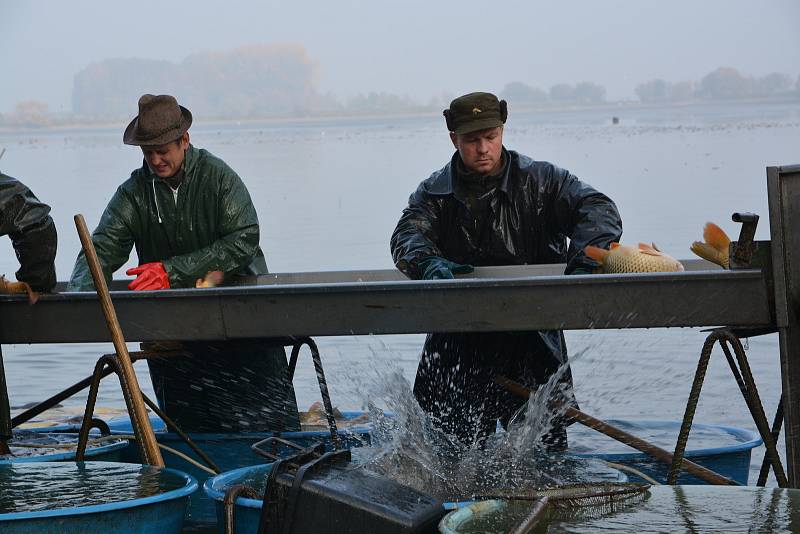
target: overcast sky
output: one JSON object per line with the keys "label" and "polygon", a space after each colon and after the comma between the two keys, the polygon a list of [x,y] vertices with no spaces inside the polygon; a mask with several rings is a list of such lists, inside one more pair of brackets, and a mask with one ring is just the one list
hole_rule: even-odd
{"label": "overcast sky", "polygon": [[631,96],[637,83],[658,77],[671,81],[698,79],[718,66],[729,66],[758,77],[778,70],[796,78],[800,72],[800,1],[706,0],[530,1],[414,0],[391,1],[313,0],[276,2],[145,0],[118,2],[106,0],[0,0],[0,112],[10,111],[19,100],[34,99],[45,101],[53,111],[70,111],[73,75],[90,64],[114,56],[180,61],[192,52],[226,50],[247,44],[301,43],[319,64],[319,90],[343,97],[372,90],[409,95],[422,101],[440,93],[458,94],[474,90],[499,91],[508,81],[520,81],[546,89],[558,82],[592,81],[606,86],[609,99]]}

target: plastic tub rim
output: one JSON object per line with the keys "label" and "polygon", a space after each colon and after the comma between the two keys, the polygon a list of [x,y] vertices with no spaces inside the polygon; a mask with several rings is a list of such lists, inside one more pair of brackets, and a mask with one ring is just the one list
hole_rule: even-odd
{"label": "plastic tub rim", "polygon": [[499,499],[489,499],[491,500],[477,501],[454,510],[445,515],[440,521],[438,525],[439,532],[443,534],[458,534],[458,529],[467,521],[475,517],[489,513],[502,510],[507,506],[507,502]]}
{"label": "plastic tub rim", "polygon": [[[76,451],[70,451],[64,452],[41,455],[36,455],[21,457],[16,457],[13,459],[0,459],[0,465],[14,463],[42,463],[53,462],[74,461]],[[93,447],[86,447],[85,456],[89,458],[103,454],[109,453],[126,447],[130,444],[129,440],[123,439],[121,441]]]}
{"label": "plastic tub rim", "polygon": [[[197,436],[201,439],[220,441],[241,439],[242,434],[255,439],[261,439],[275,436],[274,432],[267,431],[253,432],[240,431],[231,433],[215,432],[189,432],[190,436]],[[337,429],[340,436],[369,434],[371,428],[370,423],[361,423]],[[330,432],[326,428],[318,430],[305,430],[281,432],[281,437],[306,438],[313,438]],[[112,435],[127,434],[133,432],[125,425],[130,425],[130,419],[124,418],[120,418],[108,422]],[[162,421],[154,431],[158,435],[162,435],[170,437],[178,435],[169,431]],[[345,419],[353,419],[368,413],[361,411],[343,411],[342,414]],[[385,415],[391,415],[387,411]]]}
{"label": "plastic tub rim", "polygon": [[[691,428],[700,428],[722,430],[735,437],[747,440],[728,446],[686,450],[683,457],[701,457],[744,452],[748,452],[764,443],[758,432],[737,427],[698,423],[693,423]],[[602,453],[580,452],[572,452],[576,457],[599,458],[613,461],[618,460],[650,458],[650,456],[642,452],[634,452]],[[625,419],[611,419],[606,421],[611,424],[620,423],[640,424],[646,426],[656,423],[666,426],[673,426],[679,429],[681,425],[680,421],[663,420]]]}
{"label": "plastic tub rim", "polygon": [[[188,474],[178,470],[164,467],[159,468],[182,477],[186,485],[182,487],[152,496],[103,504],[39,511],[15,512],[0,514],[0,525],[4,521],[38,519],[43,519],[56,517],[82,515],[135,508],[149,504],[173,500],[189,496],[197,490],[198,484],[195,478]],[[98,461],[94,462],[73,462],[77,463],[83,463],[113,465],[137,465],[120,462],[107,462]],[[52,464],[54,462],[37,462],[46,465]]]}
{"label": "plastic tub rim", "polygon": [[[218,484],[223,484],[231,478],[237,477],[244,472],[251,471],[258,467],[267,467],[271,469],[272,463],[265,463],[251,466],[247,466],[228,471],[207,479],[203,485],[203,489],[207,496],[213,500],[219,502],[224,501],[224,493],[219,490],[214,486]],[[235,504],[243,507],[255,509],[261,509],[263,503],[263,499],[254,499],[240,496],[236,499]]]}

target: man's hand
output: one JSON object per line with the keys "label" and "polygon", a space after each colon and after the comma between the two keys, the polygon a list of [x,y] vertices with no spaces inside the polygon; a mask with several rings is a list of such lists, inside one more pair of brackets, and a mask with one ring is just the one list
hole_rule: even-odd
{"label": "man's hand", "polygon": [[437,279],[453,279],[455,274],[465,274],[473,272],[474,268],[470,265],[456,263],[437,256],[431,256],[418,261],[418,266],[419,270],[422,274],[422,278],[426,280]]}
{"label": "man's hand", "polygon": [[127,270],[125,274],[132,275],[137,275],[137,278],[128,285],[128,289],[133,290],[153,290],[166,289],[170,288],[169,279],[162,262],[151,262]]}

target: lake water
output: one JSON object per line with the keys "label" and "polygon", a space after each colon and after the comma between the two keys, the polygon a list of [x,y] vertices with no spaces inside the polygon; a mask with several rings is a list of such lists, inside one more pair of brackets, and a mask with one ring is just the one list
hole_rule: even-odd
{"label": "lake water", "polygon": [[[762,104],[725,103],[664,108],[621,108],[523,113],[512,108],[504,139],[506,147],[566,168],[615,200],[624,219],[623,243],[654,242],[669,255],[688,259],[691,241],[701,238],[704,222],[715,221],[735,237],[739,228],[729,220],[733,211],[750,211],[763,215],[756,239],[768,239],[766,166],[800,163],[800,102]],[[255,202],[261,225],[261,244],[272,272],[392,268],[388,240],[406,201],[419,182],[449,159],[452,149],[441,116],[213,125],[197,121],[191,130],[192,142],[224,159],[245,181]],[[646,330],[567,332],[567,340],[572,354],[577,396],[584,411],[601,418],[680,420],[705,334],[697,329],[650,329]],[[0,164],[1,171],[25,181],[43,201],[50,203],[59,231],[58,280],[67,280],[80,245],[71,216],[81,212],[92,229],[116,188],[141,162],[141,152],[120,142],[125,123],[113,129],[75,129],[0,133],[0,146],[8,149]],[[397,368],[412,382],[423,335],[318,338],[333,400],[342,409],[362,409],[354,368]],[[113,351],[111,344],[3,346],[11,403],[17,406],[42,399],[90,374],[97,357]],[[714,354],[694,421],[755,428],[723,356]],[[777,335],[754,338],[748,344],[749,359],[770,421],[781,391]],[[295,381],[299,404],[304,409],[319,396],[310,359],[301,359]],[[97,403],[102,406],[123,406],[117,382],[105,380]],[[8,240],[0,257],[0,273],[11,277],[18,267]],[[136,370],[145,391],[153,394],[145,365]],[[78,408],[85,397],[77,397],[64,404]],[[762,451],[755,454],[753,473],[757,473]],[[134,256],[126,267],[137,264]]]}

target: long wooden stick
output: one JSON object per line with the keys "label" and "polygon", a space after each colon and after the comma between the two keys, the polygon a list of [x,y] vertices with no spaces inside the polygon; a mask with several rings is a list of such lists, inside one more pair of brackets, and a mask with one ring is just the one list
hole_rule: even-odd
{"label": "long wooden stick", "polygon": [[134,432],[142,448],[145,463],[159,467],[164,467],[164,462],[142,398],[141,391],[123,335],[93,243],[84,219],[81,214],[76,214],[74,219],[87,261],[108,327],[110,332],[122,373],[120,379],[131,419]]}
{"label": "long wooden stick", "polygon": [[[593,417],[573,407],[564,406],[566,416],[575,420],[586,426],[606,435],[631,447],[645,453],[670,466],[673,460],[673,454],[648,442],[630,434],[614,426]],[[739,485],[738,483],[698,464],[684,458],[680,467],[693,475],[713,485]],[[503,376],[496,375],[494,381],[515,395],[526,399],[530,397],[532,390]]]}

